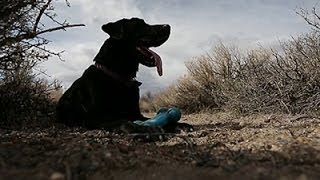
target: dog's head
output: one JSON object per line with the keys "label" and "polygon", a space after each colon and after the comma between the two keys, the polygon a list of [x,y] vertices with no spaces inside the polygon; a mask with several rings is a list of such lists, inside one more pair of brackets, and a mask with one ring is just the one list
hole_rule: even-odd
{"label": "dog's head", "polygon": [[159,55],[153,51],[148,48],[153,47],[157,47],[163,44],[169,38],[170,32],[170,26],[167,24],[161,24],[151,25],[147,24],[144,20],[137,18],[133,18],[129,19],[122,19],[118,21],[105,24],[101,27],[103,31],[109,34],[109,52],[113,47],[111,46],[116,46],[120,47],[120,52],[124,58],[119,58],[117,61],[123,65],[122,69],[131,68],[126,70],[136,73],[138,69],[138,64],[140,63],[149,67],[157,67],[158,72],[161,77],[162,73],[162,64],[161,59]]}

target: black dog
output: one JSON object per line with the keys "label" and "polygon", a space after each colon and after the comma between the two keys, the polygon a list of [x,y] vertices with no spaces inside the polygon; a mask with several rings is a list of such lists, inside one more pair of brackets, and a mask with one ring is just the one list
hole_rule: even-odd
{"label": "black dog", "polygon": [[148,119],[141,114],[139,106],[139,87],[141,83],[135,80],[136,74],[140,63],[149,67],[156,67],[160,76],[162,75],[162,68],[160,56],[148,48],[160,46],[169,38],[170,32],[170,26],[166,24],[160,25],[149,25],[139,18],[132,18],[130,19],[123,19],[103,25],[102,30],[111,36],[107,39],[94,59],[95,63],[88,68],[79,79],[77,79],[61,98],[58,103],[57,110],[57,118],[59,122],[72,126],[82,126],[88,128],[112,128],[119,125],[125,121],[145,120]]}

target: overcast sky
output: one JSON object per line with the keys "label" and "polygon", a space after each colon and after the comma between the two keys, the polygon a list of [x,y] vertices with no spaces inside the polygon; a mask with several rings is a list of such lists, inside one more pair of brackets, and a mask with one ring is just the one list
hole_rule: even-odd
{"label": "overcast sky", "polygon": [[318,3],[320,0],[69,0],[71,7],[67,7],[64,0],[55,1],[56,12],[61,20],[67,19],[71,23],[82,23],[86,25],[85,27],[67,29],[66,33],[62,31],[49,34],[45,36],[52,41],[48,47],[54,50],[59,51],[65,50],[63,56],[64,62],[59,61],[57,58],[52,58],[41,66],[46,69],[48,74],[62,82],[65,88],[68,88],[74,80],[78,78],[89,65],[93,63],[93,59],[102,44],[108,36],[101,29],[101,25],[124,18],[138,17],[143,19],[150,24],[166,23],[171,25],[171,34],[169,40],[160,47],[153,49],[162,57],[164,76],[158,77],[156,68],[147,68],[140,65],[140,70],[137,79],[144,83],[141,87],[142,93],[148,90],[155,91],[165,87],[172,83],[178,78],[186,73],[185,62],[196,56],[203,54],[220,41],[227,44],[232,43],[244,48],[250,47],[251,48],[260,45],[271,46],[276,45],[279,40],[284,40],[289,38],[306,32],[310,29],[302,19],[295,13],[300,7],[309,9]]}

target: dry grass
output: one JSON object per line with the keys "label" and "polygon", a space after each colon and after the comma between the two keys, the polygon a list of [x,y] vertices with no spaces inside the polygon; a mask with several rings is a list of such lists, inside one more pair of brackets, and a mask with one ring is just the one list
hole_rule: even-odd
{"label": "dry grass", "polygon": [[154,96],[149,90],[148,92],[141,96],[139,104],[140,106],[140,110],[145,113],[151,113],[156,111],[156,108],[154,102],[153,104],[154,100]]}
{"label": "dry grass", "polygon": [[203,109],[233,111],[245,114],[258,112],[267,113],[273,113],[277,112],[293,114],[302,113],[312,113],[319,114],[320,102],[320,33],[315,31],[283,43],[281,43],[281,50],[268,49],[262,47],[244,52],[233,46],[228,47],[221,43],[213,48],[211,51],[187,63],[188,72],[187,76],[179,79],[177,83],[155,97],[154,103],[156,107],[165,106],[177,106],[189,113],[203,111]]}

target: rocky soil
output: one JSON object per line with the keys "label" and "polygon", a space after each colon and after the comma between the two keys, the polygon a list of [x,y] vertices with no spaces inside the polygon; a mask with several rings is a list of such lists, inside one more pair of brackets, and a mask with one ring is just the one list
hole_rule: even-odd
{"label": "rocky soil", "polygon": [[288,179],[306,180],[311,179],[320,179],[320,118],[306,115],[293,116],[273,114],[269,115],[254,115],[243,117],[226,113],[211,114],[205,113],[182,116],[182,121],[194,125],[194,132],[181,132],[177,134],[161,134],[161,140],[153,141],[143,135],[135,134],[116,134],[101,130],[88,130],[53,125],[47,128],[36,128],[21,130],[0,129],[0,180],[11,179],[49,179],[53,180],[90,179],[96,180],[103,179],[154,179],[158,180],[165,179],[183,180],[194,179],[279,179],[283,180]]}

